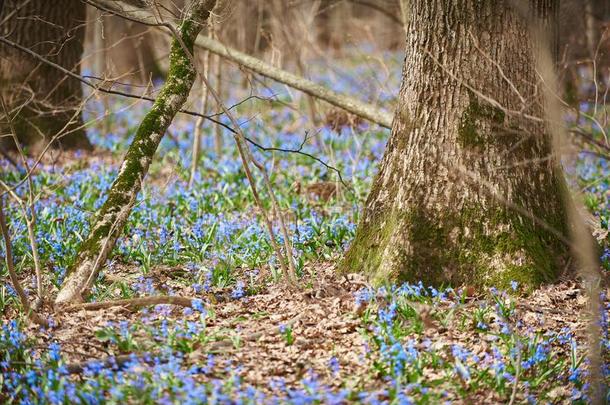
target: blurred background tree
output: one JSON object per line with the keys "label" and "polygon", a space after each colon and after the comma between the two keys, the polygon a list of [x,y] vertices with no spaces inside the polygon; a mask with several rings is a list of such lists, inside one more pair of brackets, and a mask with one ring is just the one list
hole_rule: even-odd
{"label": "blurred background tree", "polygon": [[[81,84],[76,80],[68,77],[62,72],[29,56],[23,52],[0,43],[0,92],[9,107],[15,130],[20,141],[25,145],[31,146],[46,142],[56,135],[62,133],[56,144],[68,148],[91,148],[86,136],[79,108],[82,100]],[[22,1],[18,0],[6,0],[0,13],[0,35],[37,53],[67,69],[78,73],[83,52],[86,17],[86,4],[80,1],[66,0],[49,1],[43,0]],[[0,144],[8,148],[14,148],[14,141],[7,136],[0,138]],[[3,134],[11,131],[5,118],[0,127]]]}
{"label": "blurred background tree", "polygon": [[[310,74],[307,64],[313,59],[320,60],[347,53],[352,45],[366,43],[376,50],[404,50],[405,39],[399,0],[272,0],[223,0],[208,32],[230,46],[306,77]],[[155,29],[104,13],[80,1],[6,0],[0,18],[2,35],[75,72],[81,68],[97,77],[140,85],[162,80],[166,75],[169,38]],[[11,108],[19,137],[25,145],[33,145],[62,132],[58,146],[73,148],[89,148],[78,109],[82,96],[81,86],[76,80],[5,45],[1,45],[0,78],[3,96]],[[605,93],[610,63],[608,29],[610,21],[610,2],[606,0],[566,0],[561,2],[558,47],[559,70],[565,90],[565,99],[572,104],[582,101],[593,101]],[[177,18],[183,4],[182,0],[130,0],[131,5],[150,6],[163,18]],[[210,72],[218,89],[222,91],[222,72],[226,62],[210,57]],[[313,100],[308,100],[310,120],[317,126],[322,117]],[[241,85],[248,85],[251,75],[245,71]],[[0,144],[10,147],[13,143],[4,136]],[[9,132],[5,121],[1,133]]]}

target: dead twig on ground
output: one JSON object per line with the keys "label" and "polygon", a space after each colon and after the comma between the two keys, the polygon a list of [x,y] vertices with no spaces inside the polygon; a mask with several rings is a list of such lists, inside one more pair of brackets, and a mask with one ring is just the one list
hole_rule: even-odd
{"label": "dead twig on ground", "polygon": [[82,310],[94,311],[95,310],[106,309],[114,307],[122,307],[134,309],[146,306],[166,304],[187,307],[193,307],[193,302],[196,298],[173,296],[153,296],[151,297],[144,297],[128,299],[123,299],[110,301],[100,302],[86,303],[74,305],[64,308],[61,312],[72,312]]}

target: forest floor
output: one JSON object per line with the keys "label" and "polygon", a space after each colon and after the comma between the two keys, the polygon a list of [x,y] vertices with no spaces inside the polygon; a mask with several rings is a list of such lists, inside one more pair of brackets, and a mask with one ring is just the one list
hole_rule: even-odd
{"label": "forest floor", "polygon": [[[205,304],[202,312],[162,305],[149,309],[135,310],[120,306],[96,310],[83,310],[57,317],[54,330],[38,335],[37,344],[44,348],[54,341],[62,347],[63,361],[74,374],[82,373],[80,366],[92,367],[96,360],[105,363],[112,357],[120,360],[117,369],[134,372],[154,369],[147,356],[159,362],[179,361],[181,369],[190,370],[189,377],[201,385],[214,381],[239,381],[223,393],[230,398],[246,398],[258,402],[291,398],[294,403],[313,401],[341,403],[358,399],[365,403],[389,400],[394,396],[389,391],[395,384],[382,377],[396,373],[386,368],[400,364],[400,352],[384,353],[383,335],[378,328],[388,327],[368,317],[382,316],[395,299],[408,298],[403,307],[413,312],[406,315],[402,312],[390,320],[393,328],[402,328],[410,341],[403,368],[413,361],[412,382],[404,382],[405,397],[420,402],[448,401],[454,403],[503,403],[512,395],[514,364],[518,356],[525,366],[517,383],[517,402],[543,397],[553,403],[576,402],[584,398],[578,383],[584,370],[582,357],[587,338],[587,323],[582,315],[586,310],[587,296],[577,283],[568,281],[545,287],[530,295],[466,292],[435,299],[422,290],[413,296],[405,291],[387,294],[375,292],[365,301],[356,298],[369,288],[359,275],[337,277],[331,264],[319,263],[314,276],[301,280],[310,287],[290,288],[280,283],[269,283],[253,295],[234,300],[222,290],[208,292],[202,298]],[[177,269],[158,268],[151,273],[152,287],[159,292],[170,290],[180,296],[201,296],[172,278]],[[503,315],[489,308],[498,296],[511,307],[510,320],[503,321]],[[183,338],[160,333],[163,323]],[[502,390],[487,380],[506,379]],[[134,272],[107,274],[112,277],[130,278]],[[126,354],[134,355],[129,364],[121,364]],[[243,387],[254,387],[257,391],[248,393]],[[167,354],[168,343],[176,352]],[[511,359],[510,351],[522,350]],[[496,375],[501,367],[506,376]],[[189,324],[199,324],[197,332]]]}
{"label": "forest floor", "polygon": [[[0,309],[3,318],[0,336],[0,401],[12,403],[291,403],[521,403],[526,402],[587,403],[587,295],[577,280],[566,280],[527,293],[516,281],[506,290],[478,290],[470,286],[438,289],[409,284],[373,288],[359,275],[340,276],[333,270],[354,235],[359,209],[370,187],[388,132],[361,122],[307,130],[305,101],[281,87],[264,87],[253,89],[234,87],[226,97],[231,105],[249,96],[250,90],[271,100],[252,99],[234,109],[243,120],[244,132],[266,146],[300,149],[315,156],[342,173],[343,185],[334,170],[302,154],[253,151],[267,168],[291,235],[299,282],[294,286],[286,285],[232,143],[226,136],[219,155],[215,153],[215,128],[204,124],[203,154],[192,187],[188,186],[194,120],[179,116],[165,138],[115,253],[94,285],[91,302],[165,295],[195,298],[192,306],[156,305],[137,309],[120,306],[96,310],[79,310],[54,315],[52,326],[44,331],[26,324],[3,267],[1,272]],[[109,110],[114,113],[88,130],[97,150],[91,154],[64,154],[46,157],[34,177],[36,191],[37,237],[49,297],[56,293],[89,226],[88,218],[101,204],[146,105],[94,99],[86,108],[89,121]],[[604,250],[601,259],[606,275],[610,267],[607,233],[610,214],[610,168],[605,160],[583,153],[567,172],[573,188],[582,192]],[[386,76],[368,63],[357,63],[317,77],[334,88],[389,107],[398,84],[401,57],[396,57]],[[17,269],[29,293],[33,294],[32,259],[21,213],[14,203],[7,208]],[[606,378],[610,381],[610,341],[608,337],[609,291],[604,290],[601,326]],[[16,183],[20,175],[0,160],[0,176],[9,183]],[[371,83],[384,83],[387,88],[354,81],[353,77],[371,77]]]}

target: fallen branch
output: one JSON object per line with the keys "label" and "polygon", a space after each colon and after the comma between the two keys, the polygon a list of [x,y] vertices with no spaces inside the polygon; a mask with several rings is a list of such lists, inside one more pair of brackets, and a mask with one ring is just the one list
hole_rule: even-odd
{"label": "fallen branch", "polygon": [[374,106],[348,96],[337,93],[325,87],[281,69],[275,67],[261,60],[228,47],[220,42],[208,37],[200,35],[195,41],[195,45],[236,63],[256,73],[274,80],[301,91],[311,96],[327,102],[350,113],[378,124],[386,128],[391,128],[393,115]]}
{"label": "fallen branch", "polygon": [[85,303],[69,306],[62,310],[65,312],[70,312],[82,310],[87,310],[91,311],[110,308],[119,306],[134,309],[146,306],[167,304],[188,307],[192,307],[193,302],[196,298],[173,296],[154,296],[150,297],[146,297],[129,299],[123,299],[110,301],[89,303]]}
{"label": "fallen branch", "polygon": [[[88,368],[94,367],[99,367],[104,369],[114,367],[121,367],[130,362],[135,361],[144,362],[148,364],[154,364],[154,357],[158,357],[158,354],[150,353],[134,354],[130,354],[115,356],[111,356],[104,359],[68,364],[65,367],[67,374],[79,374],[84,372]],[[163,358],[159,360],[163,363]]]}
{"label": "fallen branch", "polygon": [[350,113],[378,124],[386,128],[391,128],[393,115],[374,106],[370,105],[348,96],[337,93],[325,87],[281,69],[275,67],[261,60],[228,47],[220,42],[206,36],[199,35],[194,44],[261,75],[269,78],[301,91],[311,96],[327,102]]}
{"label": "fallen branch", "polygon": [[[391,128],[393,117],[392,113],[382,110],[377,107],[348,96],[340,94],[314,82],[281,69],[249,55],[231,48],[209,37],[200,34],[195,41],[195,46],[200,47],[256,73],[301,91],[311,96],[327,102],[350,113],[378,124],[386,128]],[[88,3],[98,6],[103,10],[146,25],[168,28],[166,24],[156,22],[153,14],[145,10],[130,6],[121,1],[101,0],[93,0]],[[171,32],[165,32],[171,35]]]}

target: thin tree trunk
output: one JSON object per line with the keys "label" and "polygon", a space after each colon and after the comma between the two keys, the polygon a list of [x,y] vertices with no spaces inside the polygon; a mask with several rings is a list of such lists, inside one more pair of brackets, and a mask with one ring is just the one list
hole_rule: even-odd
{"label": "thin tree trunk", "polygon": [[[365,272],[377,283],[393,280],[422,281],[429,284],[509,285],[512,279],[531,287],[557,278],[569,258],[569,248],[565,245],[566,221],[562,196],[565,186],[557,156],[552,155],[552,141],[544,122],[542,90],[536,88],[538,81],[535,66],[533,41],[529,36],[525,19],[505,1],[449,0],[410,0],[407,49],[401,89],[390,140],[367,202],[354,240],[341,267],[343,271]],[[547,0],[530,0],[531,10],[554,6]]]}
{"label": "thin tree trunk", "polygon": [[591,61],[595,61],[597,48],[599,42],[598,37],[599,32],[597,27],[595,21],[593,0],[584,0],[584,14],[585,36],[587,48]]}
{"label": "thin tree trunk", "polygon": [[55,305],[60,306],[81,302],[95,280],[99,271],[106,261],[129,216],[160,141],[178,111],[186,101],[196,77],[196,71],[187,52],[192,53],[194,41],[214,6],[216,0],[194,0],[178,30],[180,37],[173,39],[170,54],[170,67],[167,80],[154,104],[141,123],[123,161],[118,175],[108,193],[107,199],[96,215],[87,238],[81,246],[74,265],[69,269],[68,276],[56,298]]}
{"label": "thin tree trunk", "polygon": [[[30,145],[49,141],[63,129],[68,133],[56,142],[59,146],[70,148],[92,148],[82,127],[82,119],[78,109],[83,97],[80,83],[49,66],[41,64],[22,52],[4,45],[0,45],[0,91],[10,107],[19,111],[14,123],[20,142]],[[0,15],[0,20],[7,19],[0,27],[0,35],[32,50],[69,70],[78,71],[83,49],[86,15],[85,2],[73,0],[33,0],[26,2],[19,0],[6,0]],[[5,142],[8,147],[14,147],[12,140]]]}
{"label": "thin tree trunk", "polygon": [[[216,91],[219,95],[219,97],[223,98],[223,62],[220,56],[216,55],[216,70],[215,74],[216,80]],[[222,156],[223,142],[223,129],[221,125],[216,124],[214,134],[214,144],[215,152],[218,159]]]}
{"label": "thin tree trunk", "polygon": [[[204,118],[199,116],[196,122],[193,137],[192,155],[191,168],[188,186],[190,190],[194,182],[200,157],[201,143],[201,129],[204,123]],[[208,87],[201,81],[201,101],[202,107],[201,113],[206,114],[208,110]],[[210,53],[206,51],[203,57],[203,75],[208,78],[210,63]]]}

